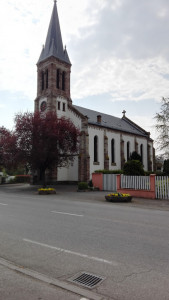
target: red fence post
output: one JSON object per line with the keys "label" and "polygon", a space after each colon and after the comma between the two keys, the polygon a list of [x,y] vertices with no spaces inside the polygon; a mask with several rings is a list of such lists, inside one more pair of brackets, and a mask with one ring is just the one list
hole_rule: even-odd
{"label": "red fence post", "polygon": [[103,190],[103,174],[101,173],[93,173],[92,176],[92,182],[94,187],[98,187],[100,189],[98,190]]}
{"label": "red fence post", "polygon": [[117,192],[121,187],[121,175],[119,174],[117,174],[116,178],[117,188]]}
{"label": "red fence post", "polygon": [[156,193],[155,180],[155,176],[157,175],[153,174],[150,174],[150,191],[154,193],[154,198],[153,196],[154,200],[156,197]]}

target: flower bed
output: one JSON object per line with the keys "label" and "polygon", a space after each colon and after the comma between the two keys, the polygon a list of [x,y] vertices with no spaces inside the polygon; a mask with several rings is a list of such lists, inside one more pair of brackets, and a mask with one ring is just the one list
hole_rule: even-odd
{"label": "flower bed", "polygon": [[105,196],[106,201],[111,202],[131,202],[132,198],[133,197],[129,195],[131,194],[114,193],[111,193]]}
{"label": "flower bed", "polygon": [[41,188],[39,189],[38,190],[38,194],[41,195],[56,194],[56,190],[53,188]]}

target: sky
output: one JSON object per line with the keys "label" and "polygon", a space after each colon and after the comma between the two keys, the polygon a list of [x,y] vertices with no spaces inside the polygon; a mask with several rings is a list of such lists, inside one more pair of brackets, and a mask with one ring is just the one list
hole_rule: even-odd
{"label": "sky", "polygon": [[[67,0],[58,0],[57,4],[63,43],[66,47],[72,64],[71,77],[71,97],[74,104],[122,118],[122,111],[126,109],[126,116],[151,133],[151,137],[155,140],[157,135],[154,127],[155,123],[154,116],[160,109],[162,97],[169,97],[169,0],[163,0]],[[14,123],[14,117],[16,113],[29,111],[33,112],[37,89],[37,69],[36,64],[40,55],[42,47],[45,41],[53,7],[53,0],[2,0],[0,14],[0,125],[12,130]]]}

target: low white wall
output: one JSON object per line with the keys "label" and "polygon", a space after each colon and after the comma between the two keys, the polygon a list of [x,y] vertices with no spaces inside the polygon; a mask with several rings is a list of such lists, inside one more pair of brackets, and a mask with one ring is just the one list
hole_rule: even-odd
{"label": "low white wall", "polygon": [[57,181],[78,181],[78,156],[76,156],[73,162],[74,163],[71,163],[68,167],[58,168],[57,179]]}

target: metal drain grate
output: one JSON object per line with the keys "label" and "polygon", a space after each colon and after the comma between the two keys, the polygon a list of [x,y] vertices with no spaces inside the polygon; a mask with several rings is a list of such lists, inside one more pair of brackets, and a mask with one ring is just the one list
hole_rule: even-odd
{"label": "metal drain grate", "polygon": [[97,276],[93,274],[86,273],[82,273],[80,274],[79,274],[70,279],[68,279],[72,282],[74,282],[78,284],[89,288],[93,288],[104,280],[105,278],[98,276]]}

